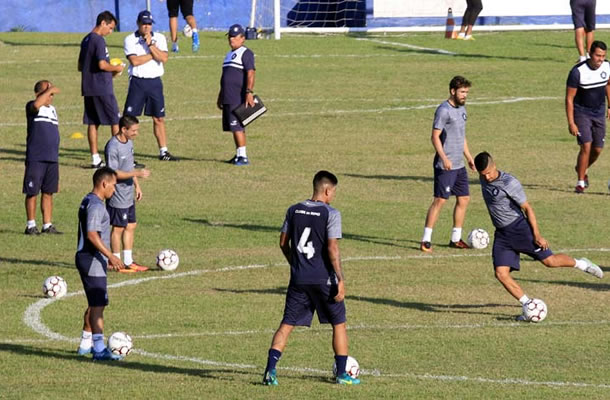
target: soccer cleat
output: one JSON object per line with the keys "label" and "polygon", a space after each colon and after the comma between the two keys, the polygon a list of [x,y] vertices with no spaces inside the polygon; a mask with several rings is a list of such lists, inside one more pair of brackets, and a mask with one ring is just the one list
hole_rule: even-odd
{"label": "soccer cleat", "polygon": [[470,249],[470,246],[461,239],[457,242],[450,241],[449,243],[449,247],[451,248],[466,249]]}
{"label": "soccer cleat", "polygon": [[179,51],[179,47],[177,42],[174,42],[172,46],[172,52],[178,53]]}
{"label": "soccer cleat", "polygon": [[336,383],[338,384],[349,385],[353,385],[360,384],[360,380],[356,378],[354,378],[350,376],[345,372],[336,377]]}
{"label": "soccer cleat", "polygon": [[159,156],[159,160],[164,161],[179,161],[179,158],[174,156],[168,151],[165,152]]}
{"label": "soccer cleat", "polygon": [[524,322],[528,322],[528,321],[527,317],[523,314],[518,316],[514,319],[517,321]]}
{"label": "soccer cleat", "polygon": [[431,243],[428,241],[422,241],[420,245],[420,250],[424,252],[432,252]]}
{"label": "soccer cleat", "polygon": [[124,268],[120,269],[117,271],[121,273],[132,274],[137,272],[137,270],[136,269]]}
{"label": "soccer cleat", "polygon": [[100,352],[93,352],[93,360],[96,361],[118,361],[122,359],[124,357],[114,354],[107,349],[109,348],[104,348],[104,350]]}
{"label": "soccer cleat", "polygon": [[233,165],[238,166],[246,166],[250,164],[248,159],[247,157],[243,157],[239,156],[241,157],[236,157],[233,162]]}
{"label": "soccer cleat", "polygon": [[133,262],[129,265],[125,267],[131,270],[135,270],[137,272],[143,272],[148,270],[149,268],[138,264],[134,262]]}
{"label": "soccer cleat", "polygon": [[275,368],[265,372],[263,379],[262,384],[268,386],[276,386],[278,385],[278,381],[276,376],[276,372]]}
{"label": "soccer cleat", "polygon": [[34,227],[28,228],[26,227],[24,234],[27,235],[39,235],[40,233],[37,227],[35,225]]}
{"label": "soccer cleat", "polygon": [[475,40],[474,36],[470,35],[465,35],[467,36],[464,36],[463,40],[467,41],[471,40],[473,41]]}
{"label": "soccer cleat", "polygon": [[80,355],[87,355],[93,353],[93,347],[87,348],[83,348],[79,346],[78,351],[77,349],[77,354]]}
{"label": "soccer cleat", "polygon": [[93,169],[98,169],[106,166],[105,162],[103,161],[101,161],[97,164],[92,163],[90,166]]}
{"label": "soccer cleat", "polygon": [[582,260],[586,262],[587,266],[584,271],[585,272],[594,276],[600,279],[603,278],[604,274],[600,267],[595,264],[588,259],[586,258],[582,258]]}
{"label": "soccer cleat", "polygon": [[56,226],[52,225],[45,229],[43,227],[42,232],[42,234],[62,234],[64,233],[59,231],[54,227]]}
{"label": "soccer cleat", "polygon": [[578,185],[576,185],[575,188],[574,192],[577,194],[584,194],[585,188],[585,187]]}
{"label": "soccer cleat", "polygon": [[193,32],[192,35],[192,52],[196,52],[198,51],[200,47],[200,43],[199,39],[198,32]]}
{"label": "soccer cleat", "polygon": [[584,180],[585,186],[585,188],[588,188],[589,186],[588,174],[585,174]]}
{"label": "soccer cleat", "polygon": [[230,164],[234,164],[237,159],[237,155],[234,156],[230,159],[226,161],[226,162]]}
{"label": "soccer cleat", "polygon": [[138,163],[135,159],[134,161],[134,168],[137,169],[141,169],[145,168],[145,164]]}

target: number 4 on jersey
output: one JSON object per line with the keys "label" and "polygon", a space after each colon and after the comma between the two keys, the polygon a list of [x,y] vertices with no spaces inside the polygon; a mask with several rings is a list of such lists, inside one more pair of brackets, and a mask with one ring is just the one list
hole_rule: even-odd
{"label": "number 4 on jersey", "polygon": [[299,242],[297,246],[297,250],[307,256],[307,259],[311,259],[314,256],[315,252],[312,241],[307,242],[311,231],[311,227],[306,227],[303,232],[300,238]]}

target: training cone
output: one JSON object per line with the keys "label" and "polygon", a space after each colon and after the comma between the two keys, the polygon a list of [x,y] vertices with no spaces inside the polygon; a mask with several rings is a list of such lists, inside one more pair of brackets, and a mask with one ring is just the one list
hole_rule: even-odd
{"label": "training cone", "polygon": [[445,39],[453,39],[455,34],[454,27],[455,29],[455,23],[452,12],[452,8],[449,8],[446,23]]}
{"label": "training cone", "polygon": [[75,132],[70,135],[71,140],[72,139],[80,139],[84,138],[83,134],[79,132]]}

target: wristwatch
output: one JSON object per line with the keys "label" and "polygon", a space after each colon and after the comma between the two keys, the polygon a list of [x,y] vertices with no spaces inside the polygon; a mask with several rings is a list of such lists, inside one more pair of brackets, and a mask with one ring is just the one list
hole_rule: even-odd
{"label": "wristwatch", "polygon": [[250,89],[246,89],[246,93],[249,93],[253,94],[253,91]]}

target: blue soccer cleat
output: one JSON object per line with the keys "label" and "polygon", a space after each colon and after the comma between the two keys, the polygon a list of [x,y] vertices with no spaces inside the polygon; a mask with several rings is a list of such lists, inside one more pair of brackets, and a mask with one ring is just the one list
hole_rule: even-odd
{"label": "blue soccer cleat", "polygon": [[338,384],[349,385],[353,385],[360,384],[360,380],[356,378],[354,378],[350,376],[345,372],[336,377],[336,383]]}
{"label": "blue soccer cleat", "polygon": [[262,384],[268,386],[276,386],[278,385],[278,381],[276,375],[276,371],[277,370],[273,369],[272,370],[266,371],[264,375]]}
{"label": "blue soccer cleat", "polygon": [[233,165],[238,166],[246,166],[250,164],[248,159],[247,157],[243,157],[239,156],[241,157],[236,157],[233,162]]}
{"label": "blue soccer cleat", "polygon": [[172,52],[177,53],[179,52],[179,46],[177,42],[173,42],[172,47]]}
{"label": "blue soccer cleat", "polygon": [[88,348],[84,348],[79,346],[78,351],[77,349],[77,354],[80,355],[85,355],[92,354],[93,352],[93,347]]}
{"label": "blue soccer cleat", "polygon": [[114,354],[107,349],[109,348],[105,348],[103,351],[99,352],[93,352],[93,360],[96,361],[118,361],[122,359],[124,357]]}
{"label": "blue soccer cleat", "polygon": [[199,32],[193,32],[192,37],[192,52],[196,52],[199,50],[200,44],[198,33]]}

